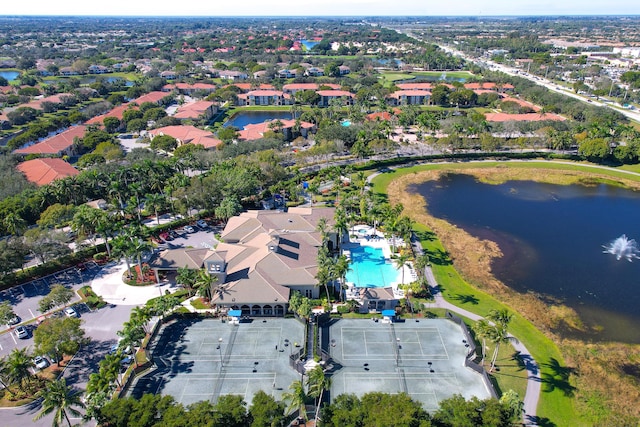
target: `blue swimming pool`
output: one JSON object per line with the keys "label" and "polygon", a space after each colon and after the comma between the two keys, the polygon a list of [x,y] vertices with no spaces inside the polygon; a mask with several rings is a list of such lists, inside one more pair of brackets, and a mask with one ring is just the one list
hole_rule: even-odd
{"label": "blue swimming pool", "polygon": [[368,246],[359,246],[351,249],[351,261],[350,268],[346,275],[346,280],[353,283],[357,287],[390,287],[392,282],[398,282],[398,271],[393,264],[385,259],[383,254],[382,249]]}

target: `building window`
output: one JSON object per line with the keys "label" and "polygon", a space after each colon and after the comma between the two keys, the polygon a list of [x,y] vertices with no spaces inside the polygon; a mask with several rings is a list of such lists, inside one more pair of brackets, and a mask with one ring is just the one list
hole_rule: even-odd
{"label": "building window", "polygon": [[312,292],[312,290],[308,289],[306,289],[305,292],[305,297],[310,298],[312,298],[313,297]]}

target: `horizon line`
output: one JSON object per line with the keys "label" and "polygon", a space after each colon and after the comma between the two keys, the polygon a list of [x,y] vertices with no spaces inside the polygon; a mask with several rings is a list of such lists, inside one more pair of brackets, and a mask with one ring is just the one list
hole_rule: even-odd
{"label": "horizon line", "polygon": [[388,14],[382,15],[356,15],[352,14],[338,15],[181,15],[177,14],[167,15],[123,15],[114,14],[110,15],[104,14],[47,14],[41,15],[31,14],[0,14],[0,18],[73,18],[78,17],[87,18],[91,17],[102,18],[108,18],[112,17],[123,18],[231,18],[298,18],[302,19],[319,18],[356,18],[360,19],[377,18],[448,18],[510,18],[533,17],[543,17],[547,18],[554,17],[640,17],[640,13],[631,13],[633,14],[620,13],[584,14],[559,13],[561,14],[524,14],[520,15],[512,14],[491,14],[483,15],[471,14],[467,15],[441,14],[425,15],[403,14],[392,15]]}

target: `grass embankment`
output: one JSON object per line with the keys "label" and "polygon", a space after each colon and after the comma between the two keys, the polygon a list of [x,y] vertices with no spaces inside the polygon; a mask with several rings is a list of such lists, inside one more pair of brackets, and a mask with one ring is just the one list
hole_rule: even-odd
{"label": "grass embankment", "polygon": [[[491,276],[490,264],[493,257],[501,256],[500,250],[495,243],[476,239],[454,226],[429,215],[423,198],[405,191],[407,185],[437,178],[442,173],[450,170],[459,173],[469,173],[486,182],[497,183],[513,180],[533,180],[565,184],[590,184],[603,183],[640,189],[639,178],[614,169],[601,170],[582,164],[571,164],[547,162],[484,162],[457,164],[439,164],[400,169],[393,173],[380,175],[374,181],[374,191],[387,194],[392,203],[402,202],[406,213],[423,226],[418,227],[424,246],[432,258],[434,272],[447,300],[470,311],[485,316],[490,310],[507,307],[516,314],[510,325],[510,332],[523,342],[540,365],[543,382],[543,390],[537,414],[556,425],[589,425],[617,420],[632,419],[638,416],[637,404],[640,395],[637,382],[629,372],[638,363],[631,354],[638,354],[638,346],[622,344],[590,344],[573,340],[565,340],[551,332],[560,325],[580,328],[582,323],[574,311],[560,304],[547,305],[535,296],[517,294]],[[498,374],[496,378],[500,389],[513,388],[506,377]],[[464,273],[464,280],[457,271]]]}

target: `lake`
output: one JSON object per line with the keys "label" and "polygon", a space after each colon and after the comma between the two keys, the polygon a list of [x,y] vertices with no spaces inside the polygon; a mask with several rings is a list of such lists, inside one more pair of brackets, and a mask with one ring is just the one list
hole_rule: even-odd
{"label": "lake", "polygon": [[606,340],[640,343],[640,281],[640,258],[632,262],[605,252],[605,247],[624,234],[631,238],[640,238],[638,215],[640,211],[640,193],[607,185],[584,186],[578,185],[564,186],[523,181],[514,181],[499,185],[481,184],[469,175],[451,174],[439,180],[413,186],[411,190],[425,197],[432,215],[442,218],[479,238],[498,242],[504,256],[492,264],[493,275],[507,285],[520,293],[533,292],[561,299],[564,304],[575,309],[585,323],[594,328],[589,333],[561,332],[565,336],[597,341]]}
{"label": "lake", "polygon": [[292,114],[288,111],[241,111],[235,114],[222,126],[226,127],[233,126],[239,129],[244,129],[245,126],[249,124],[256,124],[278,119],[282,120],[285,119],[289,120],[292,119]]}
{"label": "lake", "polygon": [[317,42],[306,40],[302,39],[304,40],[301,40],[301,44],[304,45],[307,50],[311,50],[314,46],[318,44],[318,42]]}
{"label": "lake", "polygon": [[20,73],[16,71],[0,71],[0,77],[3,77],[9,82],[13,81],[17,79]]}

